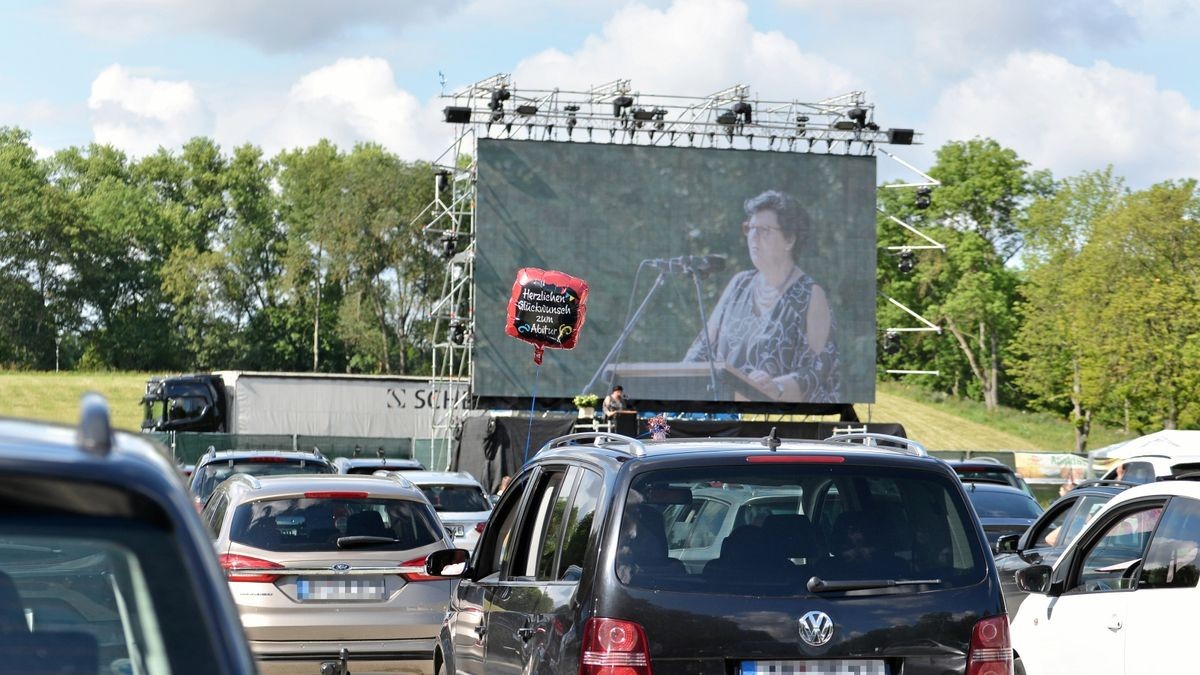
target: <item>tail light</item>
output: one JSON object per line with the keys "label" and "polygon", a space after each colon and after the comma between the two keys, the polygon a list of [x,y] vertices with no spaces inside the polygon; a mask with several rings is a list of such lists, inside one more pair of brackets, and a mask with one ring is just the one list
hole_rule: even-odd
{"label": "tail light", "polygon": [[585,625],[580,670],[580,675],[651,675],[649,652],[645,633],[641,625],[629,621],[607,618],[590,618]]}
{"label": "tail light", "polygon": [[474,529],[477,533],[481,533],[484,531],[486,524],[486,520],[481,522],[477,522]]}
{"label": "tail light", "polygon": [[[431,576],[423,573],[411,572],[401,573],[401,575],[406,581],[411,582],[432,581],[443,580],[445,577]],[[427,556],[424,556],[400,563],[400,567],[417,567],[424,569],[426,565]]]}
{"label": "tail light", "polygon": [[999,615],[980,620],[974,625],[968,655],[967,675],[1011,675],[1013,671],[1013,656],[1007,615]]}
{"label": "tail light", "polygon": [[268,570],[283,569],[282,565],[269,561],[251,557],[233,554],[222,554],[218,556],[221,567],[226,570],[228,582],[247,582],[272,583],[279,578],[280,574],[271,574]]}

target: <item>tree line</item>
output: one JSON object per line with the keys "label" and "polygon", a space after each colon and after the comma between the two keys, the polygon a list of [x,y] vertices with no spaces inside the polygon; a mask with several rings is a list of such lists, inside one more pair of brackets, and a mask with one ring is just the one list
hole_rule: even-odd
{"label": "tree line", "polygon": [[[1101,423],[1138,432],[1200,426],[1200,255],[1200,203],[1195,180],[1171,181],[1132,191],[1110,167],[1060,179],[1032,167],[1014,152],[987,138],[941,146],[929,175],[939,181],[926,208],[917,208],[912,188],[880,189],[879,239],[882,246],[922,244],[884,215],[892,214],[947,245],[946,252],[919,250],[913,270],[900,273],[894,256],[882,255],[878,273],[881,292],[916,310],[942,329],[942,333],[904,333],[898,353],[880,355],[880,369],[937,369],[926,385],[936,390],[985,402],[990,410],[1001,404],[1058,413],[1074,423],[1077,451],[1084,451],[1092,424]],[[891,303],[879,303],[879,327],[914,325],[914,321]]]}
{"label": "tree line", "polygon": [[[220,368],[410,374],[429,373],[431,329],[427,310],[441,288],[441,247],[422,232],[422,213],[433,198],[435,169],[427,163],[403,161],[377,145],[363,144],[346,151],[326,142],[268,157],[250,143],[225,153],[211,139],[195,138],[177,152],[164,150],[136,160],[109,146],[74,147],[40,158],[23,130],[0,126],[0,366],[15,369],[202,371]],[[1200,235],[1200,202],[1194,180],[1168,182],[1134,191],[1108,168],[1057,180],[991,139],[976,139],[941,146],[929,174],[940,182],[921,209],[911,187],[879,189],[878,328],[920,325],[886,298],[893,298],[934,323],[942,332],[904,332],[897,353],[879,353],[879,369],[936,370],[938,375],[917,377],[929,389],[997,405],[1053,411],[1075,422],[1077,451],[1085,448],[1092,423],[1143,431],[1200,425]],[[900,271],[896,247],[924,243],[892,220],[893,215],[947,246],[945,251],[920,250],[910,271]]]}
{"label": "tree line", "polygon": [[415,220],[433,198],[434,171],[428,163],[405,162],[376,145],[364,144],[343,152],[327,141],[267,158],[259,148],[246,144],[226,154],[210,139],[196,137],[176,153],[164,150],[136,160],[109,146],[73,147],[39,159],[25,130],[0,127],[0,366],[23,369],[102,369],[179,371],[223,368],[404,374],[428,372],[430,323],[424,312],[441,283],[437,254]]}

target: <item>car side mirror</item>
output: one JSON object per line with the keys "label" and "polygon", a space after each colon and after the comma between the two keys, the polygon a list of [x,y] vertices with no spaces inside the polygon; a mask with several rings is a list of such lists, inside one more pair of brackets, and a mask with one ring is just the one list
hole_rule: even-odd
{"label": "car side mirror", "polygon": [[1015,575],[1017,586],[1023,591],[1030,593],[1046,594],[1050,591],[1052,567],[1048,565],[1040,564],[1018,570]]}
{"label": "car side mirror", "polygon": [[1007,534],[999,537],[995,543],[995,553],[1014,553],[1018,552],[1019,543],[1021,535],[1015,534]]}
{"label": "car side mirror", "polygon": [[488,500],[491,506],[495,506],[499,502],[501,495],[497,494],[488,495]]}
{"label": "car side mirror", "polygon": [[441,549],[428,555],[426,562],[426,572],[428,576],[451,577],[463,577],[467,572],[470,553],[463,549]]}

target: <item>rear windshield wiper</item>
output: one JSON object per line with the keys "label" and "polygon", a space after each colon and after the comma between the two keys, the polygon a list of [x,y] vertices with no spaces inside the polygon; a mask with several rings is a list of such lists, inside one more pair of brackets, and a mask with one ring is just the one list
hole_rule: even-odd
{"label": "rear windshield wiper", "polygon": [[872,580],[849,580],[827,581],[813,575],[806,584],[808,590],[814,593],[872,589],[919,585],[934,585],[943,583],[941,579],[901,580],[884,579]]}
{"label": "rear windshield wiper", "polygon": [[384,545],[397,543],[399,540],[395,538],[378,536],[367,536],[357,535],[355,536],[345,536],[339,537],[336,541],[337,547],[340,549],[366,547]]}

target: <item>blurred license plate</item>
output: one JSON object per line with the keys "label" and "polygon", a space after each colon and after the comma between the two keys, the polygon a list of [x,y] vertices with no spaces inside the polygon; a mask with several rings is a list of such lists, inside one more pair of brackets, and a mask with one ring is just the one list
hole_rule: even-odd
{"label": "blurred license plate", "polygon": [[461,524],[451,524],[446,526],[448,530],[452,537],[459,538],[463,537],[465,534],[465,526]]}
{"label": "blurred license plate", "polygon": [[827,660],[752,661],[741,661],[739,673],[745,675],[888,675],[887,664],[881,660],[838,660],[831,659]]}
{"label": "blurred license plate", "polygon": [[297,593],[300,600],[305,601],[374,601],[383,600],[386,586],[383,579],[379,577],[362,577],[360,578],[330,579],[301,579],[297,581]]}

